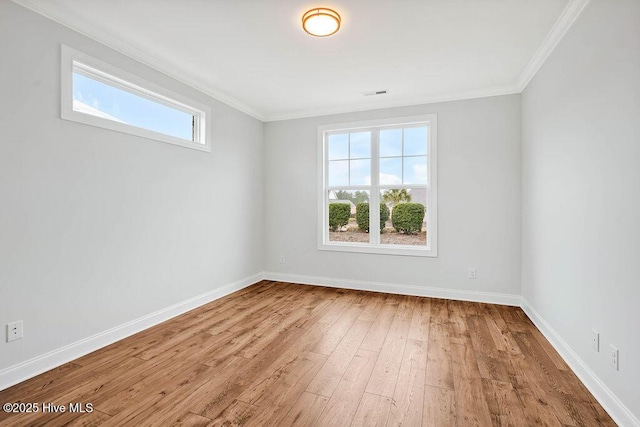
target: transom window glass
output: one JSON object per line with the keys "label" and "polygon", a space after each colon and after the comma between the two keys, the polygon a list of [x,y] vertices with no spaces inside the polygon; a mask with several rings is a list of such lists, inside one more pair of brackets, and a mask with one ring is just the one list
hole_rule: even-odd
{"label": "transom window glass", "polygon": [[[436,150],[435,115],[419,117],[423,120],[394,124],[387,121],[379,123],[373,122],[351,128],[340,125],[321,126],[320,133],[322,152],[321,201],[322,211],[319,238],[319,249],[432,256],[436,256],[436,169],[435,158]],[[378,205],[378,210],[369,208]]]}
{"label": "transom window glass", "polygon": [[62,82],[61,87],[62,109],[62,118],[73,121],[205,151],[210,151],[207,128],[210,114],[209,107],[140,78],[90,56],[66,46],[62,46]]}
{"label": "transom window glass", "polygon": [[78,112],[161,133],[179,138],[188,141],[193,141],[196,133],[195,124],[197,116],[193,114],[161,103],[105,83],[93,77],[89,73],[83,72],[83,68],[76,66],[73,75],[73,110]]}

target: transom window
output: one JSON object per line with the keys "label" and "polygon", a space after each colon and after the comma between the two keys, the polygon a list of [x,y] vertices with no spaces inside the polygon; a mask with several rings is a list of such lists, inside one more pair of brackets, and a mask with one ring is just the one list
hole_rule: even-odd
{"label": "transom window", "polygon": [[[437,256],[436,161],[436,115],[427,115],[417,117],[345,124],[319,126],[320,166],[319,182],[321,211],[319,229],[319,249],[328,250],[431,256]],[[369,208],[376,205],[378,209]]]}
{"label": "transom window", "polygon": [[207,106],[172,92],[83,53],[63,45],[62,50],[62,118],[69,120],[143,137],[205,151],[210,151],[210,142],[207,137],[207,125],[211,110]]}

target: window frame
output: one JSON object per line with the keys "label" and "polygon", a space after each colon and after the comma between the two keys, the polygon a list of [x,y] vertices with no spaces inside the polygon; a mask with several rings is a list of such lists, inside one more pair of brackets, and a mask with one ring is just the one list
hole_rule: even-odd
{"label": "window frame", "polygon": [[[211,108],[204,104],[174,92],[68,46],[61,44],[61,115],[62,119],[115,131],[206,152],[211,152],[210,124],[211,120]],[[73,76],[75,72],[94,80],[117,88],[138,96],[194,116],[194,142],[163,133],[77,111],[73,107]]]}
{"label": "window frame", "polygon": [[[317,127],[318,169],[318,216],[317,220],[318,228],[318,250],[395,255],[430,257],[437,257],[437,117],[436,113],[421,115],[321,125]],[[329,242],[328,207],[329,203],[328,196],[330,190],[344,189],[369,191],[369,204],[376,207],[380,201],[380,191],[390,188],[427,188],[427,246],[395,245],[380,245],[379,220],[379,209],[370,209],[370,220],[371,229],[369,243],[346,242]],[[379,185],[379,130],[417,126],[428,125],[428,184],[419,184]],[[328,186],[328,153],[327,146],[328,136],[332,134],[362,131],[371,130],[371,177],[378,177],[369,186]]]}

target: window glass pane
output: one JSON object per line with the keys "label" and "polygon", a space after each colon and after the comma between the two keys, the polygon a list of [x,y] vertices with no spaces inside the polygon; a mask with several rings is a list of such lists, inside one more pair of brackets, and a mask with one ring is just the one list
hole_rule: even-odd
{"label": "window glass pane", "polygon": [[369,233],[367,232],[368,222],[368,215],[360,215],[360,223],[359,225],[356,216],[358,204],[365,203],[365,205],[360,205],[360,209],[368,213],[369,191],[341,190],[328,192],[328,209],[327,214],[329,230],[329,241],[338,242],[346,242],[369,243]]}
{"label": "window glass pane", "polygon": [[403,158],[404,164],[404,184],[422,184],[426,185],[428,182],[428,165],[427,156],[420,156],[416,157],[407,157]]}
{"label": "window glass pane", "polygon": [[390,158],[386,159],[380,159],[380,174],[379,179],[380,185],[393,185],[402,183],[402,158]]}
{"label": "window glass pane", "polygon": [[349,163],[348,159],[343,161],[330,161],[328,169],[328,186],[349,186]]}
{"label": "window glass pane", "polygon": [[380,156],[385,157],[402,156],[402,129],[390,129],[386,130],[380,130]]}
{"label": "window glass pane", "polygon": [[413,128],[404,128],[404,156],[415,155],[427,155],[427,137],[428,139],[427,127],[417,127]]}
{"label": "window glass pane", "polygon": [[381,234],[381,244],[396,245],[423,246],[427,245],[427,214],[426,210],[427,202],[427,188],[410,188],[408,189],[399,189],[381,190],[381,201],[386,204],[389,209],[390,213],[389,217]]}
{"label": "window glass pane", "polygon": [[364,159],[362,160],[350,160],[350,185],[371,185],[371,159]]}
{"label": "window glass pane", "polygon": [[190,114],[90,78],[78,73],[73,72],[73,110],[79,112],[153,131],[190,141],[194,141],[193,126],[194,115]]}
{"label": "window glass pane", "polygon": [[357,133],[350,133],[350,158],[371,158],[371,132],[359,132]]}
{"label": "window glass pane", "polygon": [[330,135],[328,138],[328,159],[331,160],[344,159],[348,159],[348,149],[349,143],[348,138],[348,134],[340,134]]}

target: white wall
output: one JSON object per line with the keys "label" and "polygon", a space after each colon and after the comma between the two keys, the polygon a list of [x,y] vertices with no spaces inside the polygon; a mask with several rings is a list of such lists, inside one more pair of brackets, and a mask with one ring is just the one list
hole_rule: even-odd
{"label": "white wall", "polygon": [[[0,342],[0,365],[2,369],[259,272],[375,282],[516,295],[520,294],[637,417],[640,412],[640,336],[639,285],[633,269],[640,252],[640,5],[636,0],[594,0],[523,94],[268,123],[263,124],[195,90],[6,0],[0,5],[0,325],[21,318],[25,323],[25,339],[11,343]],[[316,247],[317,197],[317,125],[425,113],[438,113],[439,221],[439,257],[427,258],[318,251]],[[205,103],[213,108],[213,150],[211,154],[60,120],[59,59],[61,42]],[[611,342],[620,349],[620,372],[608,367],[606,349]],[[596,354],[590,350],[590,328],[601,331],[602,353]],[[468,267],[478,267],[478,279],[466,279]]]}
{"label": "white wall", "polygon": [[[523,295],[528,302],[600,379],[636,416],[640,418],[640,288],[637,271],[640,249],[640,5],[637,0],[593,0],[541,69],[523,94]],[[608,363],[608,347],[613,343],[620,351],[620,371],[616,372]],[[594,353],[590,343],[592,327],[601,333],[601,353]]]}
{"label": "white wall", "polygon": [[[8,1],[0,1],[0,297],[0,325],[20,319],[24,321],[25,339],[10,343],[0,340],[0,365],[1,369],[262,271],[262,188],[263,128],[262,123],[76,33]],[[207,104],[213,109],[213,152],[207,153],[67,121],[60,120],[60,42]]]}
{"label": "white wall", "polygon": [[[480,99],[265,123],[266,234],[265,239],[265,270],[269,272],[365,281],[386,282],[394,284],[512,294],[520,295],[521,163],[520,95],[512,95]],[[434,258],[317,251],[317,125],[419,114],[438,113],[438,175],[439,256]],[[477,280],[466,279],[468,267],[478,267]],[[285,264],[278,263],[280,255],[285,256]]]}

